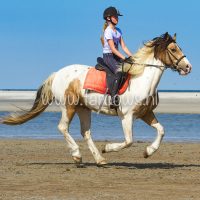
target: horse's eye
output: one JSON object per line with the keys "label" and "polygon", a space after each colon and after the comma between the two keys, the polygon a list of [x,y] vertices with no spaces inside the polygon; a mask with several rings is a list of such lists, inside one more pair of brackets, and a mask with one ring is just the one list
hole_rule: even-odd
{"label": "horse's eye", "polygon": [[176,52],[176,49],[174,48],[170,50],[174,53]]}

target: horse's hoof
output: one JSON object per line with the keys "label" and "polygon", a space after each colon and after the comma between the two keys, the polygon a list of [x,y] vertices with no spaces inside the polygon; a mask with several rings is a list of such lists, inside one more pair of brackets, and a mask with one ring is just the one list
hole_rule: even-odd
{"label": "horse's hoof", "polygon": [[108,168],[108,165],[107,164],[101,165],[103,164],[97,164],[97,167],[100,168]]}
{"label": "horse's hoof", "polygon": [[100,161],[102,162],[97,163],[97,167],[101,167],[106,168],[108,166],[106,161],[104,160]]}
{"label": "horse's hoof", "polygon": [[106,150],[106,144],[102,150],[102,153],[107,153]]}
{"label": "horse's hoof", "polygon": [[103,149],[102,152],[103,154],[106,153],[105,149]]}
{"label": "horse's hoof", "polygon": [[86,166],[82,163],[80,163],[75,165],[77,166],[75,167],[80,168],[86,168]]}
{"label": "horse's hoof", "polygon": [[144,158],[148,158],[149,156],[147,152],[147,150],[145,150],[143,154]]}
{"label": "horse's hoof", "polygon": [[82,158],[81,157],[77,157],[73,156],[73,159],[75,164],[77,168],[84,168],[85,166],[82,162]]}
{"label": "horse's hoof", "polygon": [[75,164],[81,164],[82,162],[82,158],[80,157],[72,156],[73,159]]}

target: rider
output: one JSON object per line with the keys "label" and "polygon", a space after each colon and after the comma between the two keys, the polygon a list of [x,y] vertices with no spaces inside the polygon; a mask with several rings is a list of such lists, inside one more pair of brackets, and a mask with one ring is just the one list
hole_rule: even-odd
{"label": "rider", "polygon": [[119,52],[118,47],[119,43],[121,46],[123,51],[129,56],[133,55],[132,54],[127,47],[122,37],[122,31],[117,27],[116,26],[118,23],[118,16],[124,16],[119,13],[119,11],[114,7],[109,7],[104,10],[103,17],[105,21],[103,33],[103,37],[102,35],[101,40],[103,47],[103,59],[105,63],[109,68],[116,76],[116,78],[114,81],[112,90],[110,91],[111,95],[111,108],[115,108],[118,107],[119,103],[119,97],[117,96],[120,79],[120,73],[117,73],[118,65],[120,61],[125,60],[125,56]]}

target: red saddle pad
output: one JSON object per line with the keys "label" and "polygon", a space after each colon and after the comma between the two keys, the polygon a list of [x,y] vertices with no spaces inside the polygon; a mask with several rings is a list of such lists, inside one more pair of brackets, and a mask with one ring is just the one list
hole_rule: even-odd
{"label": "red saddle pad", "polygon": [[[93,66],[92,68],[90,68],[86,76],[83,88],[86,89],[92,90],[99,93],[104,94],[105,94],[107,86],[106,83],[106,73],[103,71],[96,70]],[[118,94],[123,94],[126,90],[129,84],[130,76],[130,74],[127,79],[119,91]]]}

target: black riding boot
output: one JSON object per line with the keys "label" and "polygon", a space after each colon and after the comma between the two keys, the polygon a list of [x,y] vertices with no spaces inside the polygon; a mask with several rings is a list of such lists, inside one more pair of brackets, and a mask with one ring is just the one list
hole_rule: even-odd
{"label": "black riding boot", "polygon": [[119,107],[120,99],[118,95],[118,92],[120,88],[121,84],[121,79],[122,75],[119,71],[116,75],[114,80],[113,81],[112,87],[110,91],[111,97],[111,102],[110,107],[111,109],[115,109]]}

